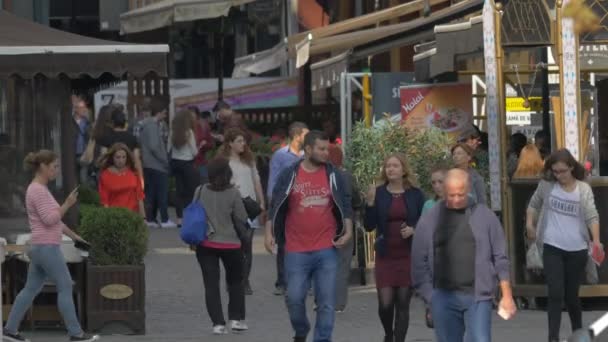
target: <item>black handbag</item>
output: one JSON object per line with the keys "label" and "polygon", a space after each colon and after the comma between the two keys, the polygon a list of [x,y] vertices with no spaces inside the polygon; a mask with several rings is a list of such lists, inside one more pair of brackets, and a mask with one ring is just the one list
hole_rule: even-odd
{"label": "black handbag", "polygon": [[242,198],[243,204],[247,213],[248,219],[253,220],[261,214],[262,212],[261,206],[258,204],[259,203],[250,197],[248,196],[244,198]]}

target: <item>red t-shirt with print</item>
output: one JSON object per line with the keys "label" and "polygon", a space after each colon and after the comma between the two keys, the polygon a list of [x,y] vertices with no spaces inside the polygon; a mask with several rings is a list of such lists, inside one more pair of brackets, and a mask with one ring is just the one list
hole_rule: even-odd
{"label": "red t-shirt with print", "polygon": [[308,252],[320,250],[332,247],[337,225],[333,212],[334,204],[325,166],[321,167],[316,172],[309,172],[299,167],[294,184],[288,199],[288,211],[286,219],[286,243],[285,247],[287,252]]}

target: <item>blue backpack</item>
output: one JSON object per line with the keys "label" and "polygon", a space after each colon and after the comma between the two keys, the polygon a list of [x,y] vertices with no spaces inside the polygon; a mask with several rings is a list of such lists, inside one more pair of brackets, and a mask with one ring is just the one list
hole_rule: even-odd
{"label": "blue backpack", "polygon": [[193,245],[197,245],[206,240],[207,236],[208,224],[206,210],[200,203],[200,195],[202,191],[202,186],[198,188],[193,201],[184,209],[183,214],[182,227],[180,231],[180,237],[186,244]]}

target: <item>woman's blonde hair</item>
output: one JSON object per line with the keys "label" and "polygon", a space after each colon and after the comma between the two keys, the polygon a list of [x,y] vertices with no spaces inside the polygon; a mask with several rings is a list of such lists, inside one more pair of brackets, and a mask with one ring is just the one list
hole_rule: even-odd
{"label": "woman's blonde hair", "polygon": [[407,161],[407,157],[402,153],[391,153],[384,161],[382,167],[381,175],[381,179],[384,183],[388,183],[388,178],[386,174],[386,165],[390,159],[394,158],[398,160],[401,164],[404,173],[403,176],[403,184],[405,189],[415,186],[416,182],[415,177]]}
{"label": "woman's blonde hair", "polygon": [[544,162],[542,158],[539,150],[535,144],[529,143],[521,150],[516,170],[512,178],[531,178],[540,176],[542,174],[544,166]]}

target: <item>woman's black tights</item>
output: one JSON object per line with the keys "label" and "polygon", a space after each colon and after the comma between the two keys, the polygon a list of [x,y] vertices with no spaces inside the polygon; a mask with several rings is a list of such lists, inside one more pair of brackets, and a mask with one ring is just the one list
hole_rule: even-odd
{"label": "woman's black tights", "polygon": [[385,342],[404,342],[406,337],[409,324],[409,309],[412,293],[412,288],[382,288],[378,289],[379,311],[379,316],[385,332]]}

